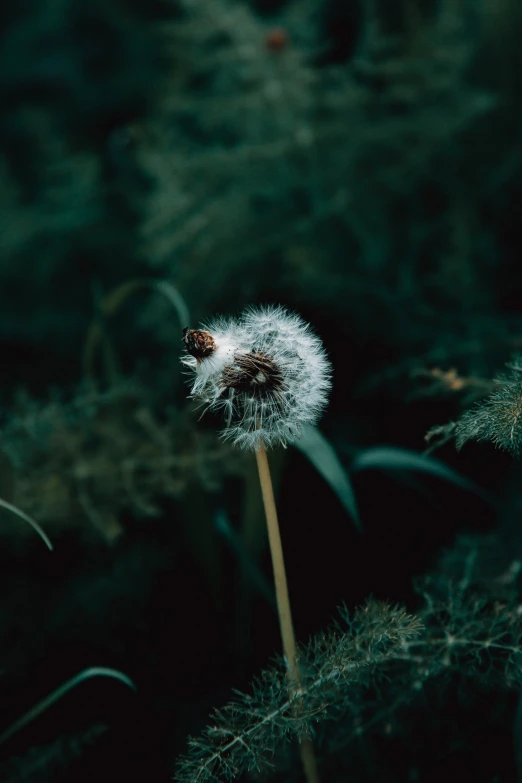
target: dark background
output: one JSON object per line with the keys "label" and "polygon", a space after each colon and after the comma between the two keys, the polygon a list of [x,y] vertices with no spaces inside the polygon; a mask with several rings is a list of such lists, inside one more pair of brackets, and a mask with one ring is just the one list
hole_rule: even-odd
{"label": "dark background", "polygon": [[[475,398],[432,372],[456,370],[461,377],[491,379],[521,347],[521,150],[522,10],[517,0],[295,0],[291,1],[165,0],[26,0],[0,8],[0,497],[34,517],[54,541],[52,554],[23,521],[2,510],[0,532],[0,733],[55,688],[89,666],[109,666],[133,678],[137,693],[113,677],[90,677],[0,745],[0,779],[7,781],[117,781],[136,773],[144,781],[169,780],[189,735],[200,733],[212,708],[225,705],[233,688],[244,689],[280,648],[276,613],[242,573],[239,556],[215,526],[215,511],[222,509],[270,581],[271,573],[251,455],[236,454],[216,438],[220,422],[209,415],[199,422],[180,373],[181,328],[258,303],[278,302],[300,313],[321,337],[335,369],[332,399],[320,426],[345,467],[366,448],[386,444],[422,452],[426,430],[457,417]],[[416,609],[415,578],[437,567],[439,554],[461,534],[509,533],[513,558],[522,547],[519,535],[520,468],[515,459],[486,444],[470,444],[459,454],[451,441],[435,455],[496,497],[497,507],[434,476],[400,477],[379,466],[352,475],[363,527],[360,534],[332,490],[297,449],[272,455],[297,637],[304,640],[328,626],[340,603],[353,608],[371,594]],[[354,780],[434,780],[455,773],[476,781],[514,781],[513,692],[480,693],[475,684],[463,702],[450,696],[410,742],[372,737],[373,766],[349,746]],[[187,325],[154,281],[164,281],[183,298],[192,320]],[[149,284],[125,289],[130,280]]]}

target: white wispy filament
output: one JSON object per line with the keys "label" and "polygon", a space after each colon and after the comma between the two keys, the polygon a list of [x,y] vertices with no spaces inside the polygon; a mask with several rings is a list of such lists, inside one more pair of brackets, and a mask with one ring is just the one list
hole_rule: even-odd
{"label": "white wispy filament", "polygon": [[261,445],[272,447],[279,444],[285,445],[299,438],[304,424],[314,424],[325,407],[331,383],[331,367],[321,342],[304,320],[279,305],[248,309],[237,319],[219,319],[198,330],[185,330],[184,341],[189,355],[184,356],[182,362],[191,369],[191,396],[198,399],[209,408],[224,413],[226,426],[221,435],[244,449],[255,450]]}

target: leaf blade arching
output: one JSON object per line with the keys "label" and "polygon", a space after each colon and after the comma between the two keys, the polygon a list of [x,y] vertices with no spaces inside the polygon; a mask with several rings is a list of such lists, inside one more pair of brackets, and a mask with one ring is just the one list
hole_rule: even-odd
{"label": "leaf blade arching", "polygon": [[362,527],[355,494],[349,475],[343,466],[333,447],[317,427],[308,426],[303,429],[301,437],[294,444],[308,459],[329,485],[353,521],[358,530],[361,531]]}

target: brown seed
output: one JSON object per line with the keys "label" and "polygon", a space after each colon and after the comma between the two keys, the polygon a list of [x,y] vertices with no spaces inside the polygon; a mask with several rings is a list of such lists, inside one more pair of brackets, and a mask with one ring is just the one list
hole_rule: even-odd
{"label": "brown seed", "polygon": [[236,390],[266,392],[277,390],[281,391],[284,387],[284,381],[280,370],[271,357],[261,352],[235,355],[234,363],[224,368],[221,379],[220,384],[225,390],[231,388]]}
{"label": "brown seed", "polygon": [[210,332],[203,330],[197,330],[186,328],[183,331],[183,341],[185,348],[189,354],[199,360],[210,356],[216,348],[215,342]]}

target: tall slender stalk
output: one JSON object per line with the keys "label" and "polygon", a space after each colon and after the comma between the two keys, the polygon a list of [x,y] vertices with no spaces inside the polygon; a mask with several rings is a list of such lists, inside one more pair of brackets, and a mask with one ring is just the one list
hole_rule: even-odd
{"label": "tall slender stalk", "polygon": [[[291,697],[302,692],[302,678],[299,669],[279,528],[272,484],[265,448],[296,440],[304,425],[309,426],[316,422],[326,403],[331,384],[331,366],[321,342],[306,322],[283,307],[269,305],[261,308],[247,308],[239,319],[219,319],[202,329],[183,329],[183,342],[187,353],[181,361],[194,372],[191,396],[197,398],[211,410],[220,410],[225,414],[226,428],[224,435],[236,445],[256,452],[256,456],[268,529],[283,649],[287,664],[288,691]],[[300,753],[307,783],[318,783],[318,776],[312,743],[307,737],[300,741]]]}
{"label": "tall slender stalk", "polygon": [[[287,672],[289,683],[289,689],[299,688],[301,681],[301,677],[298,665],[297,648],[293,626],[283,552],[272,483],[266,450],[262,442],[256,450],[256,457],[267,524],[270,549],[272,561],[279,619],[284,654],[287,664]],[[307,783],[319,783],[318,773],[313,745],[310,739],[305,737],[300,742],[300,754]]]}

